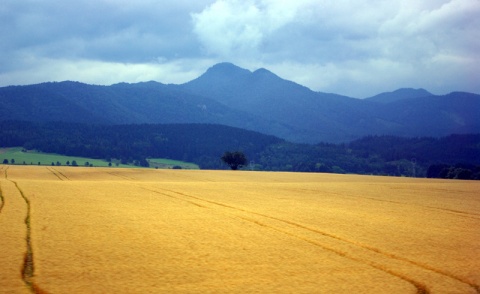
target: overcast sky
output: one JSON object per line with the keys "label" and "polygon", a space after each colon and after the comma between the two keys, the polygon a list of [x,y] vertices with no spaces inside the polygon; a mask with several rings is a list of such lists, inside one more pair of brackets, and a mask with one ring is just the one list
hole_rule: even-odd
{"label": "overcast sky", "polygon": [[144,0],[2,0],[0,4],[0,86],[29,84],[50,81],[71,80],[94,84],[110,84],[120,82],[136,82],[153,80],[165,83],[184,83],[199,76],[215,63],[227,61],[252,71],[263,67],[286,79],[294,81],[316,91],[330,92],[361,98],[404,87],[424,88],[435,94],[444,94],[454,91],[480,92],[480,0],[237,0],[186,0],[166,1]]}

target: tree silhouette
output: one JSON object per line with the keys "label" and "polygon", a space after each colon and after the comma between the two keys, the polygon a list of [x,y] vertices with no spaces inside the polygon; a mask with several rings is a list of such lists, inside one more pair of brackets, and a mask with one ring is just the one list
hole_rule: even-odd
{"label": "tree silhouette", "polygon": [[247,161],[247,159],[243,152],[238,151],[232,152],[227,151],[222,155],[221,160],[226,164],[233,170],[237,170],[240,167],[246,165]]}

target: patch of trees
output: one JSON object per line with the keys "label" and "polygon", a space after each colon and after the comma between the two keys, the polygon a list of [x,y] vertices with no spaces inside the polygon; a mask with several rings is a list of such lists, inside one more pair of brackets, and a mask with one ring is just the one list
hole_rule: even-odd
{"label": "patch of trees", "polygon": [[479,150],[480,134],[472,134],[470,135],[452,135],[440,138],[423,137],[413,138],[406,138],[391,136],[368,136],[352,142],[348,145],[357,157],[367,158],[373,155],[378,156],[388,162],[406,159],[410,161],[414,159],[421,164],[428,162],[439,162],[447,164],[466,163],[480,163],[480,154]]}
{"label": "patch of trees", "polygon": [[467,180],[480,180],[480,165],[474,166],[476,165],[464,164],[449,165],[443,164],[436,164],[430,166],[427,171],[427,177],[430,178],[458,179]]}
{"label": "patch of trees", "polygon": [[[392,162],[387,161],[377,154],[371,154],[366,157],[359,156],[352,150],[348,144],[329,144],[325,143],[313,145],[286,143],[269,146],[263,153],[259,162],[260,169],[286,171],[318,172],[333,173],[348,173],[399,176],[413,176],[412,163],[407,160],[400,160]],[[418,166],[416,170],[421,170]],[[416,174],[421,176],[421,172]]]}

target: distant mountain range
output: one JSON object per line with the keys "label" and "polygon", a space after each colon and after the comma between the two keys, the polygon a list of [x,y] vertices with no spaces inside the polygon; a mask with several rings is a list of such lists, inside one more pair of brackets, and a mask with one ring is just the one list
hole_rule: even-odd
{"label": "distant mountain range", "polygon": [[10,86],[0,88],[0,120],[21,120],[38,122],[57,121],[104,124],[177,123],[203,123],[220,124],[252,130],[280,137],[291,141],[308,143],[325,142],[346,142],[368,135],[425,136],[443,136],[455,133],[480,133],[480,95],[470,93],[456,92],[440,96],[434,95],[423,89],[401,89],[388,93],[384,93],[365,99],[358,99],[329,93],[315,92],[303,86],[281,78],[266,69],[260,69],[252,72],[229,63],[221,63],[212,67],[196,79],[182,85],[168,85],[156,82],[129,84],[124,83],[107,86],[88,85],[76,82],[45,83],[25,86]]}

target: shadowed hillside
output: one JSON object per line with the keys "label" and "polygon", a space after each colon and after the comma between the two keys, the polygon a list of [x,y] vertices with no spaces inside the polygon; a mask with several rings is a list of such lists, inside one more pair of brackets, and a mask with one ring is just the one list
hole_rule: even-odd
{"label": "shadowed hillside", "polygon": [[295,142],[311,143],[326,142],[347,142],[368,135],[424,136],[444,136],[455,133],[480,133],[480,95],[468,93],[456,92],[441,96],[432,95],[425,90],[403,89],[362,100],[339,95],[312,91],[306,87],[281,78],[266,69],[259,69],[253,72],[228,63],[220,63],[210,68],[200,77],[182,85],[167,85],[155,82],[131,84],[122,83],[109,86],[98,86],[72,82],[48,83],[25,86],[12,86],[0,88],[0,120],[25,120],[37,122],[56,121],[103,124],[160,123],[212,123],[242,128],[280,137]]}

